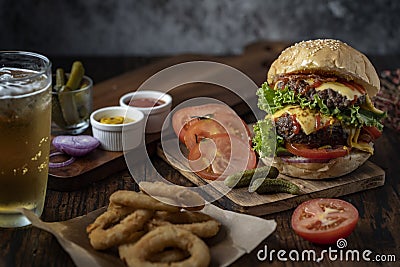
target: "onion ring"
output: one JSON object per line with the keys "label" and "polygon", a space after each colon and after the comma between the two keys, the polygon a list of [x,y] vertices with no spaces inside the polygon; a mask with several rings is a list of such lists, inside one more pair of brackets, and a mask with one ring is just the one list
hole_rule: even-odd
{"label": "onion ring", "polygon": [[[161,226],[152,231],[151,231],[146,234],[137,242],[133,245],[129,247],[121,258],[129,266],[147,266],[168,267],[172,266],[177,267],[189,266],[196,267],[204,267],[209,265],[211,257],[209,249],[202,239],[186,230],[178,228],[174,226]],[[189,252],[190,256],[182,261],[171,263],[150,262],[151,255],[162,251],[168,247],[176,247]]]}
{"label": "onion ring", "polygon": [[[89,235],[90,242],[93,248],[99,250],[103,250],[118,245],[129,242],[134,239],[140,238],[141,234],[139,233],[143,228],[144,224],[152,217],[153,213],[152,211],[148,210],[139,209],[129,214],[129,209],[125,209],[117,211],[114,209],[109,209],[95,220],[95,222],[87,227],[87,231]],[[120,222],[118,224],[114,225],[116,222]]]}
{"label": "onion ring", "polygon": [[124,207],[115,205],[110,203],[111,204],[107,207],[107,211],[102,214],[96,218],[96,220],[91,224],[87,226],[86,231],[88,233],[92,232],[95,229],[100,227],[101,228],[107,227],[109,225],[114,224],[121,220],[121,219],[134,211],[134,209],[129,207]]}
{"label": "onion ring", "polygon": [[209,238],[215,236],[219,231],[220,227],[220,223],[209,215],[203,213],[186,211],[187,212],[181,212],[177,214],[173,213],[163,212],[156,212],[152,219],[148,222],[147,226],[149,230],[153,230],[158,227],[166,225],[173,225],[179,228],[187,230],[191,232],[199,237],[204,238]]}
{"label": "onion ring", "polygon": [[152,255],[151,261],[156,262],[174,262],[181,261],[189,257],[190,255],[188,252],[181,249],[175,248],[171,249],[166,249],[163,251],[155,255]]}
{"label": "onion ring", "polygon": [[[169,263],[174,262],[181,261],[189,257],[190,255],[188,252],[181,249],[176,248],[172,248],[172,249],[168,248],[156,254],[152,255],[150,261],[153,262]],[[134,243],[130,242],[132,243],[120,245],[118,248],[119,255],[122,260],[127,257],[129,257],[130,253],[129,251],[134,244]]]}
{"label": "onion ring", "polygon": [[110,196],[110,202],[117,205],[121,205],[138,209],[158,210],[163,211],[175,212],[179,212],[180,208],[175,206],[169,205],[158,201],[150,196],[140,193],[133,191],[121,190],[117,191]]}
{"label": "onion ring", "polygon": [[[169,204],[173,204],[188,210],[200,210],[204,208],[205,202],[203,198],[197,193],[188,189],[187,187],[172,184],[168,184],[161,182],[148,182],[144,181],[139,183],[139,187],[141,191],[159,200]],[[172,199],[172,203],[167,200]]]}
{"label": "onion ring", "polygon": [[[49,161],[49,168],[58,168],[67,166],[71,164],[75,161],[76,158],[72,156],[69,156],[71,157],[67,160],[63,162],[51,162]],[[59,155],[66,155],[65,153],[58,151],[56,152],[54,152],[49,155],[49,159],[52,157]]]}

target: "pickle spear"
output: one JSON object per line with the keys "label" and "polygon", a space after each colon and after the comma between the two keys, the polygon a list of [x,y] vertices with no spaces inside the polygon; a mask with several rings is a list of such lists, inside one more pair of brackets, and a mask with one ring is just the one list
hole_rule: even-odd
{"label": "pickle spear", "polygon": [[52,120],[60,127],[64,127],[67,125],[65,121],[62,113],[61,106],[58,99],[57,95],[53,94],[52,97]]}
{"label": "pickle spear", "polygon": [[90,99],[88,94],[84,92],[75,92],[82,88],[83,84],[83,78],[85,71],[82,62],[76,60],[72,65],[70,73],[67,80],[63,69],[61,68],[56,69],[56,80],[53,89],[57,94],[53,94],[53,121],[61,127],[71,126],[80,123],[85,118],[89,117],[89,111],[87,110],[86,105]]}
{"label": "pickle spear", "polygon": [[54,86],[54,90],[57,92],[59,92],[61,88],[65,85],[65,74],[63,69],[61,68],[57,68],[56,71],[56,85]]}
{"label": "pickle spear", "polygon": [[[80,88],[84,74],[84,69],[82,63],[79,61],[75,61],[72,66],[71,71],[66,84],[62,86],[58,93],[59,103],[60,104],[63,117],[67,125],[73,125],[78,123],[82,121],[79,111],[77,102],[81,102],[81,96],[75,94],[74,91]],[[56,76],[60,84],[62,83],[62,78],[63,76],[61,71],[58,73],[60,77]]]}
{"label": "pickle spear", "polygon": [[[57,94],[53,94],[52,97],[52,119],[57,125],[61,127],[65,127],[66,123],[62,114],[61,106],[59,102],[59,99]],[[57,68],[56,71],[56,83],[54,87],[53,88],[54,92],[59,92],[61,89],[65,84],[65,74],[63,69],[61,68]]]}
{"label": "pickle spear", "polygon": [[252,179],[263,178],[268,178],[266,177],[273,179],[277,177],[279,173],[278,169],[276,167],[270,166],[272,167],[264,166],[259,168],[242,171],[228,176],[224,181],[225,185],[231,188],[237,188],[242,187],[249,186]]}
{"label": "pickle spear", "polygon": [[63,117],[67,125],[73,125],[78,123],[81,121],[75,100],[75,96],[73,92],[69,87],[65,86],[63,86],[59,92],[58,95],[58,99],[60,104]]}
{"label": "pickle spear", "polygon": [[291,182],[286,180],[280,179],[260,178],[253,181],[253,182],[249,187],[249,192],[256,192],[260,194],[273,193],[283,193],[296,194],[294,195],[300,194],[300,189],[298,186]]}
{"label": "pickle spear", "polygon": [[82,63],[79,61],[75,61],[72,66],[70,74],[67,82],[66,85],[70,90],[75,90],[79,89],[85,72]]}

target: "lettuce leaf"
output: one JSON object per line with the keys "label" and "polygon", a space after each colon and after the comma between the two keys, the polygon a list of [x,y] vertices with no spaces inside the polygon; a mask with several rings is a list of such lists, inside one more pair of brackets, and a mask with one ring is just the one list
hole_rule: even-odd
{"label": "lettuce leaf", "polygon": [[381,131],[384,128],[380,120],[387,115],[384,113],[379,115],[368,110],[362,109],[358,106],[352,106],[342,111],[337,108],[328,108],[322,99],[318,95],[314,95],[314,100],[311,101],[305,97],[299,94],[295,95],[295,93],[287,87],[281,90],[275,90],[270,87],[268,83],[264,83],[257,91],[258,98],[258,107],[268,113],[274,113],[288,105],[299,105],[303,108],[318,109],[322,114],[334,117],[338,119],[346,126],[360,128],[364,126],[373,126],[377,128]]}
{"label": "lettuce leaf", "polygon": [[[261,158],[269,157],[273,157],[275,155],[276,147],[279,143],[279,142],[283,144],[283,138],[277,135],[275,130],[275,126],[272,120],[267,118],[259,121],[253,126],[254,131],[253,144],[254,144],[253,149],[258,153]],[[280,137],[281,141],[278,141]]]}

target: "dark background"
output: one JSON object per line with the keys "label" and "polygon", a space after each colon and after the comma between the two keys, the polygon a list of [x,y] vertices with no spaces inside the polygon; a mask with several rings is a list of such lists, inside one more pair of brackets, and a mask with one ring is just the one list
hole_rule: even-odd
{"label": "dark background", "polygon": [[136,56],[171,55],[182,53],[204,53],[222,55],[241,53],[243,46],[257,40],[280,40],[293,42],[305,39],[328,37],[341,39],[364,53],[375,55],[400,54],[400,1],[392,0],[367,1],[361,0],[256,0],[252,1],[236,0],[139,0],[135,1],[109,0],[0,0],[0,50],[17,49],[35,51],[49,55]]}

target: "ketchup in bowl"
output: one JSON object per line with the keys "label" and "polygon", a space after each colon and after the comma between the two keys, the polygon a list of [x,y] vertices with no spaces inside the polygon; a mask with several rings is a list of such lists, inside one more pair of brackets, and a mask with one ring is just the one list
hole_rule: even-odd
{"label": "ketchup in bowl", "polygon": [[130,109],[136,109],[141,111],[146,117],[146,126],[145,133],[153,133],[160,132],[164,122],[168,115],[171,110],[172,102],[172,97],[168,94],[159,91],[145,90],[141,90],[124,94],[119,100],[119,104],[123,107],[133,107]]}
{"label": "ketchup in bowl", "polygon": [[145,108],[156,107],[165,104],[165,101],[161,100],[162,99],[148,98],[134,98],[130,101],[129,105],[134,107]]}

